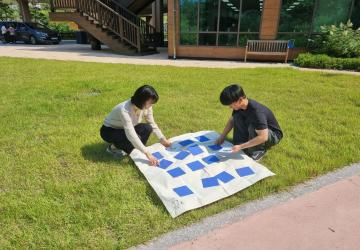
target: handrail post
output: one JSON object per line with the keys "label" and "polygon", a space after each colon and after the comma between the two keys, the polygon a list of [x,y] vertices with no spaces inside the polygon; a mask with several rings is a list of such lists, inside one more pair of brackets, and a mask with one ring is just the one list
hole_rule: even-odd
{"label": "handrail post", "polygon": [[77,0],[75,0],[75,7],[77,12],[80,12],[79,1]]}
{"label": "handrail post", "polygon": [[123,41],[124,34],[123,25],[123,19],[119,16],[118,15],[119,25],[119,31],[121,36],[120,37],[121,41]]}
{"label": "handrail post", "polygon": [[137,42],[138,52],[141,53],[141,43],[140,36],[141,38],[140,33],[140,28],[138,25],[137,30]]}

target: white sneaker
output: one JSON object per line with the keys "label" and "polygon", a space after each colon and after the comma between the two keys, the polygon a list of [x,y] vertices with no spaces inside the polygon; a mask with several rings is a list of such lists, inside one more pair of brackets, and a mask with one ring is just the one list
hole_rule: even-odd
{"label": "white sneaker", "polygon": [[119,149],[116,148],[113,144],[109,144],[106,150],[106,151],[114,156],[114,157],[121,158],[127,155],[123,150]]}

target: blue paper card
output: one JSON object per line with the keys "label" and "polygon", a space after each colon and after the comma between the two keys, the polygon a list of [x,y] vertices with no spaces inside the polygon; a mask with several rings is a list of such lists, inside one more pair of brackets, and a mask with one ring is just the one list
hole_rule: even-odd
{"label": "blue paper card", "polygon": [[185,147],[186,146],[191,145],[189,144],[195,143],[193,141],[188,139],[189,140],[186,140],[179,142],[180,145]]}
{"label": "blue paper card", "polygon": [[177,194],[178,195],[181,197],[186,196],[194,193],[185,185],[185,186],[178,187],[173,189]]}
{"label": "blue paper card", "polygon": [[188,147],[187,151],[188,150],[192,155],[197,155],[203,153],[203,151],[199,146],[195,145],[196,146],[192,146]]}
{"label": "blue paper card", "polygon": [[163,155],[161,153],[157,152],[151,154],[153,155],[153,156],[159,160],[163,158]]}
{"label": "blue paper card", "polygon": [[179,167],[172,169],[167,171],[171,176],[175,178],[185,174],[185,172]]}
{"label": "blue paper card", "polygon": [[194,137],[200,142],[205,142],[211,140],[205,136],[197,136],[199,137]]}
{"label": "blue paper card", "polygon": [[217,179],[224,183],[225,183],[229,182],[235,178],[236,177],[234,177],[230,174],[225,171],[222,172],[217,175],[216,176]]}
{"label": "blue paper card", "polygon": [[218,145],[211,145],[207,147],[214,151],[218,151],[218,150],[222,149],[222,146]]}
{"label": "blue paper card", "polygon": [[242,167],[244,168],[240,168],[236,169],[236,171],[240,177],[246,176],[254,174],[254,171],[249,167]]}
{"label": "blue paper card", "polygon": [[213,155],[209,155],[209,156],[203,158],[202,160],[208,164],[210,164],[215,163],[220,161],[220,160],[217,156]]}
{"label": "blue paper card", "polygon": [[182,151],[178,153],[174,158],[179,159],[177,160],[182,160],[186,158],[190,153],[186,151]]}
{"label": "blue paper card", "polygon": [[212,177],[208,178],[203,178],[202,181],[203,187],[206,188],[217,186],[219,186],[219,183],[217,178],[215,177]]}
{"label": "blue paper card", "polygon": [[159,162],[159,166],[160,168],[165,169],[170,166],[173,162],[172,162],[168,160],[164,159]]}
{"label": "blue paper card", "polygon": [[198,161],[195,161],[187,164],[189,168],[193,171],[196,171],[204,168],[205,167],[202,163]]}

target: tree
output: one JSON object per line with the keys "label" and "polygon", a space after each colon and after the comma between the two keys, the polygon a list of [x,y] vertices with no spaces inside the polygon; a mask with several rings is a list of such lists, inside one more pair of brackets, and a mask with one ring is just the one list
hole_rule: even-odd
{"label": "tree", "polygon": [[15,12],[10,6],[10,4],[6,3],[0,2],[0,20],[4,21],[9,20],[15,19]]}
{"label": "tree", "polygon": [[24,22],[31,22],[31,16],[29,6],[29,0],[17,0],[18,4],[19,4],[20,10],[21,15]]}

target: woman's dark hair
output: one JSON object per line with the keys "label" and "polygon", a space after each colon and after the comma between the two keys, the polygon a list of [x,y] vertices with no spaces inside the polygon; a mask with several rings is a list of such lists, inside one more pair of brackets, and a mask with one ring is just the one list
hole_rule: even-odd
{"label": "woman's dark hair", "polygon": [[231,84],[233,85],[228,86],[221,92],[220,97],[220,102],[224,105],[229,105],[237,101],[242,97],[246,97],[246,96],[242,87],[236,84]]}
{"label": "woman's dark hair", "polygon": [[148,85],[143,85],[136,90],[134,94],[131,98],[131,103],[135,105],[137,108],[142,109],[144,108],[146,102],[150,99],[153,101],[153,105],[154,104],[158,101],[159,97],[156,91],[152,86]]}

